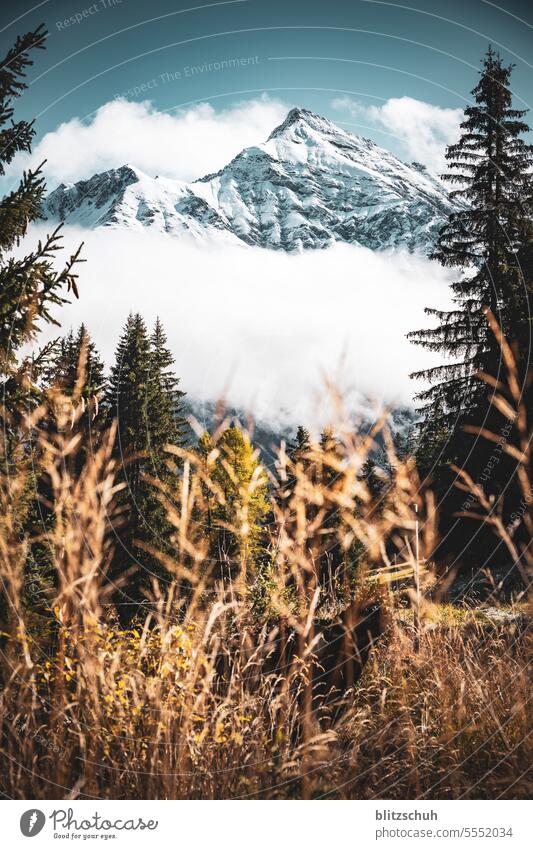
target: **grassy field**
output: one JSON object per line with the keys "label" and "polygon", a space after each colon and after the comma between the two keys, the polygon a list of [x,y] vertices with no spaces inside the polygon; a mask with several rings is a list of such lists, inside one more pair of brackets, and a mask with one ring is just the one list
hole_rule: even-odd
{"label": "grassy field", "polygon": [[[437,530],[433,493],[422,488],[412,461],[396,458],[389,439],[391,474],[386,497],[375,500],[360,472],[374,437],[345,430],[334,452],[314,445],[306,463],[292,463],[280,449],[277,486],[272,489],[268,568],[259,575],[250,554],[248,505],[264,473],[259,466],[243,492],[231,531],[239,542],[238,555],[227,565],[230,581],[222,581],[210,558],[204,523],[213,498],[223,497],[210,477],[210,458],[180,449],[171,449],[183,462],[175,493],[159,492],[175,529],[173,557],[162,557],[170,579],[164,591],[154,582],[144,614],[125,624],[112,605],[106,573],[112,542],[109,519],[116,496],[110,432],[76,478],[69,475],[67,458],[77,445],[70,432],[41,436],[41,461],[49,480],[54,518],[45,540],[54,571],[47,586],[27,585],[26,566],[29,541],[18,532],[18,498],[23,499],[28,482],[22,472],[2,487],[0,566],[6,601],[2,639],[0,782],[3,794],[16,798],[525,798],[531,793],[530,618],[524,595],[499,607],[497,598],[488,599],[483,609],[443,603],[437,566],[430,559]],[[326,586],[317,579],[317,567],[335,539],[346,555]],[[290,480],[288,497],[279,495]],[[401,566],[391,564],[392,549]]]}

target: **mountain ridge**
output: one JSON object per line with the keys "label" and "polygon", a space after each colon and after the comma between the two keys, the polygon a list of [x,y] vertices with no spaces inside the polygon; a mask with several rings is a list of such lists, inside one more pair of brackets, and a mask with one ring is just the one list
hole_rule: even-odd
{"label": "mountain ridge", "polygon": [[245,148],[220,170],[189,182],[147,175],[129,163],[70,185],[61,184],[44,200],[44,217],[93,228],[105,226],[139,230],[147,227],[174,236],[188,235],[201,242],[252,245],[289,252],[326,247],[340,241],[374,249],[401,248],[414,252],[430,253],[442,223],[453,208],[444,185],[417,163],[407,164],[369,139],[352,134],[309,110],[294,107],[262,144]]}

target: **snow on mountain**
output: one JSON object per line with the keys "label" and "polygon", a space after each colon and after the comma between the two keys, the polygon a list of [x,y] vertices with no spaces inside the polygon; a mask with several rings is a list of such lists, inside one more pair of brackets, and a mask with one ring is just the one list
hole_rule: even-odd
{"label": "snow on mountain", "polygon": [[186,233],[197,239],[255,245],[288,251],[325,247],[339,240],[376,249],[403,247],[416,252],[429,253],[442,222],[452,208],[445,187],[418,164],[407,165],[371,141],[342,130],[329,121],[305,109],[293,109],[263,144],[245,149],[222,170],[191,183],[148,176],[128,164],[69,186],[61,185],[46,198],[44,213],[48,217],[91,228],[104,226],[137,229],[149,227],[176,237]]}
{"label": "snow on mountain", "polygon": [[238,242],[218,216],[217,212],[191,191],[188,185],[175,180],[147,176],[138,169],[125,165],[68,186],[63,183],[49,195],[45,202],[44,213],[46,217],[89,228],[104,227],[122,227],[132,230],[141,230],[146,227],[153,227],[159,232],[177,236],[188,234],[198,239],[209,239],[220,241]]}

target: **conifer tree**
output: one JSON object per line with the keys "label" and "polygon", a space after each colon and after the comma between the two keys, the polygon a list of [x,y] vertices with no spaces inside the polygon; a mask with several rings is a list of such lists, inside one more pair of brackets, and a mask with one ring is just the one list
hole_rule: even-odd
{"label": "conifer tree", "polygon": [[[80,471],[90,453],[96,449],[103,427],[106,423],[105,411],[101,408],[105,386],[104,364],[83,322],[75,334],[71,328],[68,334],[56,342],[51,353],[50,362],[44,370],[44,386],[53,391],[48,393],[49,403],[53,405],[54,394],[56,390],[62,399],[71,398],[72,418],[71,428],[75,426],[82,436],[79,450],[73,458],[72,471],[76,474]],[[48,425],[49,429],[54,429],[55,425],[50,415]]]}
{"label": "conifer tree", "polygon": [[[0,485],[5,486],[14,502],[13,509],[22,536],[35,521],[35,496],[39,466],[25,428],[20,427],[23,416],[39,397],[38,380],[51,352],[49,344],[31,356],[23,354],[24,345],[36,342],[41,324],[58,322],[52,316],[53,309],[65,302],[65,289],[77,295],[75,265],[79,257],[79,249],[61,270],[53,268],[53,259],[60,246],[59,228],[21,258],[13,257],[13,250],[27,234],[29,226],[40,219],[42,202],[46,189],[41,167],[24,172],[17,187],[0,200],[0,426],[3,432],[0,447]],[[34,51],[44,48],[47,33],[42,26],[19,37],[0,63],[0,176],[4,176],[6,167],[19,152],[30,152],[35,131],[32,122],[13,120],[15,99],[22,95],[27,86],[25,79],[27,69],[32,66]],[[10,483],[11,471],[26,472],[26,486],[15,495]]]}
{"label": "conifer tree", "polygon": [[295,438],[293,442],[288,445],[288,452],[289,456],[293,462],[303,461],[306,454],[311,450],[311,444],[309,431],[301,425],[298,426]]}
{"label": "conifer tree", "polygon": [[[139,494],[142,467],[140,454],[147,448],[147,425],[149,414],[149,403],[150,345],[145,322],[139,314],[130,314],[116,350],[114,363],[111,369],[106,398],[110,418],[117,420],[117,451],[121,461],[129,461],[124,466],[124,473],[127,480],[130,497],[135,501]],[[131,463],[129,458],[135,458]]]}
{"label": "conifer tree", "polygon": [[52,385],[57,382],[65,394],[71,396],[79,383],[80,367],[83,363],[83,381],[78,391],[87,402],[103,390],[105,378],[104,373],[104,364],[84,323],[83,322],[75,333],[71,328],[66,336],[62,337],[57,344],[51,360],[51,366],[47,374],[48,384]]}
{"label": "conifer tree", "polygon": [[[147,472],[150,477],[166,488],[167,493],[172,493],[176,486],[176,477],[182,465],[180,460],[174,455],[171,462],[167,450],[167,445],[182,446],[186,443],[185,433],[186,425],[182,412],[182,400],[185,394],[179,387],[179,379],[173,370],[174,358],[167,344],[167,339],[161,320],[157,318],[150,339],[149,372],[149,418],[147,424],[147,433],[149,457]],[[172,542],[173,528],[168,521],[165,507],[157,496],[154,482],[148,482],[145,498],[145,511],[150,526],[149,543],[164,554],[171,554],[173,550]],[[161,568],[157,567],[156,571],[161,572]]]}
{"label": "conifer tree", "polygon": [[286,479],[282,481],[275,495],[276,500],[281,504],[287,504],[293,494],[296,483],[296,478],[293,469],[293,467],[300,463],[305,470],[309,464],[308,455],[311,449],[311,441],[309,432],[303,425],[298,426],[294,440],[290,441],[287,446],[287,457],[290,462],[290,466],[287,472]]}
{"label": "conifer tree", "polygon": [[379,477],[377,470],[378,466],[373,456],[368,456],[361,468],[360,475],[360,479],[364,481],[372,498],[377,501],[381,496],[385,488],[384,480]]}
{"label": "conifer tree", "polygon": [[76,401],[84,408],[81,420],[84,424],[94,418],[98,412],[105,387],[105,371],[103,362],[85,325],[82,322],[75,334],[72,329],[54,344],[49,359],[49,363],[43,370],[43,383],[46,388],[52,389],[57,388],[65,396],[72,398],[76,395]]}
{"label": "conifer tree", "polygon": [[523,397],[526,409],[532,409],[533,403],[533,376],[532,372],[533,360],[533,233],[529,233],[529,241],[520,248],[517,256],[521,275],[521,285],[517,290],[517,303],[514,308],[516,316],[513,320],[513,329],[511,343],[514,339],[513,347],[519,373],[520,384],[523,391]]}
{"label": "conifer tree", "polygon": [[[453,489],[453,478],[446,465],[451,462],[468,470],[475,480],[483,470],[490,447],[464,429],[484,426],[497,432],[503,422],[491,405],[491,387],[477,377],[479,371],[497,378],[501,369],[500,351],[487,322],[485,310],[488,306],[497,318],[510,342],[516,342],[519,327],[523,336],[524,280],[520,268],[519,254],[531,237],[530,205],[532,194],[530,171],[533,160],[532,147],[521,138],[529,128],[523,120],[525,111],[513,108],[510,81],[512,66],[506,66],[490,47],[484,59],[479,82],[472,91],[474,102],[465,109],[461,139],[447,149],[446,157],[450,172],[443,177],[455,187],[450,195],[459,205],[441,231],[434,255],[443,265],[457,267],[461,270],[452,286],[454,305],[449,311],[427,309],[426,313],[436,319],[437,327],[408,334],[414,343],[445,356],[447,361],[442,365],[415,373],[412,377],[426,380],[432,385],[418,395],[422,417],[418,455],[422,466],[430,470],[440,456],[441,471],[437,473],[437,487],[444,501],[445,530],[450,548],[464,548],[465,523],[457,523],[452,514],[460,507],[460,495]],[[505,490],[512,472],[509,462],[502,462],[491,478],[490,491],[497,496]],[[482,546],[477,544],[479,553],[482,557]]]}
{"label": "conifer tree", "polygon": [[[258,457],[258,453],[245,433],[238,426],[234,425],[225,430],[216,444],[218,452],[211,472],[212,478],[224,493],[224,504],[214,503],[212,511],[212,554],[221,563],[221,574],[233,576],[243,565],[257,569],[261,564],[263,526],[270,509],[266,476]],[[206,456],[213,446],[209,437],[202,437],[200,449]]]}
{"label": "conifer tree", "polygon": [[[319,567],[319,580],[323,585],[331,584],[332,579],[337,579],[339,571],[344,564],[344,553],[339,541],[338,532],[340,521],[339,509],[335,506],[331,506],[325,513],[322,532],[323,549],[317,560]],[[340,458],[340,446],[338,441],[335,437],[331,427],[325,427],[320,436],[319,446],[321,450],[323,459],[318,470],[317,479],[326,489],[331,491],[335,490],[338,473],[336,466]]]}
{"label": "conifer tree", "polygon": [[181,401],[185,393],[178,388],[179,380],[172,369],[174,362],[174,358],[167,345],[167,339],[161,320],[157,318],[150,340],[150,359],[149,388],[151,409],[148,433],[154,473],[158,475],[165,475],[167,467],[165,460],[164,449],[166,444],[181,445],[185,442],[185,421],[182,415]]}
{"label": "conifer tree", "polygon": [[[47,363],[43,368],[41,387],[46,399],[47,415],[39,424],[40,435],[45,435],[49,444],[57,443],[58,437],[66,432],[69,440],[77,433],[81,437],[74,450],[70,451],[63,461],[73,480],[77,478],[90,457],[99,447],[101,434],[105,423],[105,414],[99,406],[104,387],[104,365],[83,323],[75,334],[72,329],[52,345]],[[40,452],[35,449],[32,456],[32,477],[27,526],[35,532],[38,540],[30,542],[29,563],[35,581],[40,576],[54,573],[48,547],[42,540],[43,531],[52,529],[54,514],[52,507],[53,495],[50,479],[45,475],[39,473]]]}
{"label": "conifer tree", "polygon": [[106,395],[109,420],[117,420],[117,440],[115,449],[119,468],[119,478],[126,485],[120,496],[123,507],[122,525],[117,528],[118,541],[115,553],[112,574],[117,576],[137,563],[138,571],[134,579],[128,583],[127,594],[132,600],[140,600],[154,576],[165,580],[167,576],[154,552],[170,553],[172,529],[167,521],[165,509],[156,496],[154,478],[172,487],[176,476],[176,469],[169,464],[164,446],[181,442],[179,410],[179,401],[183,394],[177,388],[178,381],[171,371],[172,357],[166,346],[164,331],[159,321],[150,338],[142,316],[130,314],[116,350],[115,361],[112,367]]}
{"label": "conifer tree", "polygon": [[[57,324],[53,311],[66,301],[65,294],[71,291],[77,297],[75,265],[79,258],[80,249],[72,255],[62,270],[55,269],[53,260],[60,247],[59,228],[18,259],[12,252],[27,235],[29,226],[41,219],[41,207],[46,189],[41,166],[23,173],[18,186],[0,200],[0,425],[2,432],[0,447],[0,486],[11,500],[11,510],[21,536],[28,536],[29,530],[35,528],[42,534],[43,525],[36,496],[40,483],[40,457],[23,422],[25,413],[38,403],[40,395],[40,380],[52,349],[52,345],[46,345],[31,355],[24,353],[24,347],[37,341],[42,324]],[[27,86],[25,79],[27,69],[32,66],[34,51],[44,48],[47,33],[41,25],[35,30],[17,38],[13,47],[0,62],[0,177],[4,176],[6,168],[20,151],[30,153],[34,134],[33,122],[14,120],[14,101],[22,95]],[[36,558],[35,543],[28,546],[25,576],[41,583],[47,568],[45,550],[42,557]],[[3,596],[0,592],[0,617],[5,613]],[[26,481],[23,487],[12,486],[12,480]]]}
{"label": "conifer tree", "polygon": [[[61,271],[53,268],[53,258],[60,246],[58,228],[34,249],[21,258],[14,258],[11,254],[13,248],[25,237],[30,224],[40,219],[42,202],[46,189],[41,167],[24,173],[18,187],[0,201],[0,379],[2,386],[2,414],[4,432],[12,446],[16,436],[16,421],[22,405],[27,406],[29,393],[37,392],[35,381],[39,368],[45,363],[48,347],[32,358],[19,356],[23,345],[35,341],[42,323],[57,323],[52,314],[54,308],[65,302],[63,290],[72,291],[77,297],[76,276],[73,269],[79,257],[79,248]],[[13,100],[21,95],[27,86],[24,80],[26,69],[33,64],[32,51],[43,48],[47,34],[42,26],[20,37],[0,65],[0,176],[4,175],[6,167],[20,151],[30,152],[34,131],[33,124],[24,120],[13,122]]]}
{"label": "conifer tree", "polygon": [[409,441],[413,443],[414,449],[410,454],[416,454],[419,473],[422,479],[438,478],[443,467],[447,465],[449,432],[446,427],[444,414],[441,401],[437,399],[435,403],[434,414],[423,421],[422,425],[414,426],[413,431],[409,436]]}

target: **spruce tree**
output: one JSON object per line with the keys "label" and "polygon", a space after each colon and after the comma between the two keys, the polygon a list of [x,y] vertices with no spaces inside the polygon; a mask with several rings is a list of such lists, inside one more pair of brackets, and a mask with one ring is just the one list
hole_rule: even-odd
{"label": "spruce tree", "polygon": [[[71,429],[75,427],[82,436],[79,450],[72,459],[72,470],[76,475],[81,470],[87,458],[97,447],[102,430],[106,423],[105,408],[102,404],[105,386],[105,375],[104,364],[83,322],[75,334],[71,328],[68,334],[55,343],[50,358],[50,363],[44,370],[44,385],[48,390],[49,403],[53,406],[57,392],[60,403],[64,403],[65,398],[70,399],[71,409],[55,411],[64,418],[72,411]],[[49,430],[54,430],[57,424],[50,415],[48,424]]]}
{"label": "spruce tree", "polygon": [[86,326],[82,323],[75,334],[71,332],[63,350],[66,357],[63,366],[60,359],[57,366],[64,368],[63,388],[68,394],[72,394],[77,383],[81,367],[82,353],[84,362],[83,371],[83,380],[80,388],[81,396],[88,402],[103,391],[105,381],[104,364]]}
{"label": "spruce tree", "polygon": [[[26,406],[37,392],[36,379],[48,352],[48,347],[32,357],[20,357],[22,347],[36,340],[41,323],[58,323],[53,316],[53,309],[65,302],[64,289],[71,290],[77,297],[76,276],[73,269],[79,257],[79,249],[70,259],[61,271],[53,268],[53,259],[60,246],[58,228],[35,248],[20,259],[11,256],[12,249],[26,236],[29,225],[41,219],[41,206],[46,189],[41,167],[24,173],[17,188],[0,200],[0,380],[2,384],[2,423],[8,443],[5,447],[9,453],[17,439],[17,421]],[[26,69],[33,64],[32,51],[43,48],[47,34],[42,26],[20,37],[0,65],[0,176],[5,175],[5,166],[10,163],[19,151],[30,152],[34,131],[33,124],[24,120],[13,122],[13,100],[21,95],[27,86],[24,80]]]}
{"label": "spruce tree", "polygon": [[106,402],[109,412],[109,418],[117,420],[117,453],[123,464],[123,472],[128,483],[128,490],[134,502],[139,495],[142,463],[140,455],[147,447],[147,425],[149,413],[149,394],[148,390],[150,366],[150,344],[145,322],[139,314],[129,314],[122,336],[119,340],[115,355],[115,361],[111,369],[106,395]]}
{"label": "spruce tree", "polygon": [[300,425],[297,429],[295,438],[287,444],[287,457],[290,462],[290,466],[287,471],[286,479],[281,482],[275,494],[276,501],[282,506],[288,504],[293,494],[296,483],[296,477],[293,469],[298,463],[306,470],[310,462],[308,456],[311,449],[311,444],[310,433],[304,426]]}
{"label": "spruce tree", "polygon": [[164,449],[166,444],[183,445],[185,440],[185,420],[182,414],[182,400],[185,393],[179,389],[179,381],[173,370],[174,358],[167,345],[167,339],[161,320],[157,318],[150,339],[150,355],[149,388],[151,412],[148,424],[148,435],[153,463],[153,470],[156,475],[165,475],[167,467],[165,460]]}
{"label": "spruce tree", "polygon": [[[170,497],[176,488],[176,477],[183,463],[174,455],[171,459],[166,449],[168,445],[183,446],[186,441],[185,433],[186,425],[182,412],[182,400],[185,394],[179,387],[179,379],[173,370],[174,358],[167,344],[167,339],[162,323],[158,317],[150,338],[148,401],[149,417],[147,425],[148,453],[147,473],[159,484],[163,486]],[[150,529],[147,541],[155,548],[167,555],[173,552],[172,537],[174,530],[168,520],[165,506],[158,497],[154,483],[149,482],[146,488],[144,506]],[[160,573],[166,578],[166,573]]]}
{"label": "spruce tree", "polygon": [[385,488],[385,482],[382,477],[380,477],[377,471],[378,466],[373,456],[368,456],[361,468],[360,475],[360,479],[364,481],[373,500],[378,501],[381,497]]}
{"label": "spruce tree", "polygon": [[[474,529],[456,521],[452,514],[461,507],[461,496],[453,489],[454,477],[449,470],[450,462],[467,469],[476,481],[483,470],[492,448],[464,429],[483,426],[498,432],[504,422],[491,405],[491,387],[477,377],[480,371],[497,378],[501,370],[501,353],[487,322],[485,310],[491,308],[511,343],[518,342],[517,331],[524,337],[524,280],[520,267],[520,253],[531,238],[531,222],[529,211],[532,194],[530,171],[533,162],[532,147],[521,138],[529,128],[523,120],[525,111],[513,108],[510,81],[512,66],[506,66],[490,47],[484,59],[479,82],[472,91],[474,102],[465,109],[461,139],[447,149],[446,157],[450,172],[443,176],[454,188],[451,194],[458,207],[441,230],[434,257],[444,265],[462,269],[452,286],[454,306],[446,311],[427,308],[426,313],[436,319],[436,327],[408,334],[413,342],[446,357],[445,364],[412,374],[413,378],[426,380],[432,385],[418,394],[421,417],[419,459],[425,471],[433,470],[441,498],[447,549],[462,553]],[[498,498],[507,490],[512,469],[506,460],[491,475],[488,490]],[[478,560],[488,555],[478,539],[476,543]]]}
{"label": "spruce tree", "polygon": [[531,410],[533,406],[533,376],[532,372],[533,358],[533,233],[529,233],[529,241],[520,248],[517,255],[521,276],[521,284],[517,289],[514,310],[516,317],[513,321],[513,333],[510,341],[514,343],[513,347],[519,373],[520,386],[524,391],[523,399],[527,410]]}
{"label": "spruce tree", "polygon": [[[28,536],[30,529],[36,528],[38,533],[43,532],[43,519],[36,496],[40,483],[40,456],[26,427],[24,417],[40,400],[40,381],[51,351],[51,344],[30,355],[23,351],[26,346],[36,343],[42,324],[57,324],[53,311],[66,301],[65,294],[71,291],[77,297],[75,265],[79,258],[79,249],[60,270],[54,267],[55,256],[60,247],[59,228],[20,258],[13,257],[13,251],[27,235],[29,227],[41,218],[41,208],[46,189],[41,166],[24,172],[17,187],[0,200],[0,426],[3,432],[0,447],[0,487],[11,500],[11,510],[21,537]],[[27,69],[32,66],[34,51],[44,48],[47,34],[42,26],[17,38],[13,47],[0,62],[0,177],[4,176],[6,168],[20,151],[30,153],[35,132],[33,123],[24,120],[14,121],[14,100],[22,95],[27,86],[25,79]],[[46,556],[36,558],[34,542],[28,549],[25,577],[42,582],[47,567]],[[3,596],[0,592],[0,617],[6,613]],[[26,484],[22,487],[12,484],[23,480]]]}
{"label": "spruce tree", "polygon": [[[332,580],[337,582],[341,569],[345,564],[344,553],[339,541],[340,514],[337,506],[330,506],[325,513],[321,534],[322,540],[322,550],[317,558],[319,582],[324,586],[331,585]],[[318,468],[317,480],[329,491],[333,492],[336,488],[339,475],[336,467],[341,458],[341,452],[339,442],[335,437],[331,427],[325,427],[321,433],[319,444],[323,459]]]}
{"label": "spruce tree", "polygon": [[103,362],[86,327],[82,322],[75,334],[71,328],[68,333],[54,344],[49,360],[49,364],[44,371],[44,385],[49,388],[57,387],[65,396],[72,397],[76,394],[82,399],[86,408],[91,407],[94,414],[94,403],[101,395],[105,387],[105,371]]}
{"label": "spruce tree", "polygon": [[[81,437],[75,448],[63,458],[63,465],[70,475],[72,480],[76,480],[90,457],[98,447],[105,422],[105,415],[99,404],[104,386],[104,368],[103,363],[83,323],[75,334],[71,328],[68,334],[56,341],[51,348],[48,362],[43,371],[40,387],[45,399],[47,414],[39,423],[39,436],[44,436],[49,445],[57,445],[63,435],[69,442],[76,434]],[[34,581],[40,576],[53,575],[54,571],[48,546],[42,540],[43,531],[50,531],[54,522],[53,499],[53,489],[48,476],[39,472],[41,451],[34,447],[31,457],[33,470],[31,485],[32,493],[29,505],[27,525],[38,538],[30,543],[29,564]]]}
{"label": "spruce tree", "polygon": [[118,537],[111,575],[117,577],[135,565],[139,568],[124,590],[125,599],[141,601],[154,576],[165,581],[168,577],[154,552],[170,553],[172,532],[164,507],[157,497],[154,478],[171,490],[176,480],[176,468],[169,463],[165,448],[169,444],[178,444],[182,441],[179,402],[183,393],[177,389],[178,381],[171,370],[172,360],[160,321],[150,338],[143,318],[138,314],[130,314],[117,347],[106,393],[107,418],[117,421],[117,437],[115,451],[119,470],[118,479],[126,485],[119,496],[123,515],[115,531]]}
{"label": "spruce tree", "polygon": [[409,441],[414,445],[414,453],[416,454],[419,473],[422,479],[427,479],[433,476],[438,476],[443,467],[447,465],[447,458],[449,434],[446,424],[442,402],[440,399],[436,399],[432,414],[424,420],[422,425],[414,426],[413,432],[409,434]]}
{"label": "spruce tree", "polygon": [[305,462],[306,458],[306,454],[310,451],[311,447],[310,435],[308,430],[300,424],[297,429],[296,435],[294,441],[289,444],[288,449],[289,458],[294,462]]}
{"label": "spruce tree", "polygon": [[[138,541],[146,542],[151,538],[149,518],[146,514],[146,501],[147,487],[143,480],[143,472],[146,468],[149,443],[148,423],[150,412],[149,399],[150,349],[149,338],[145,323],[139,314],[130,314],[118,343],[106,393],[106,405],[110,421],[117,420],[117,434],[114,452],[118,466],[117,481],[124,484],[124,489],[119,493],[120,519],[115,528],[117,538],[110,575],[112,579],[123,579],[124,574],[137,570],[122,588],[118,603],[123,605],[143,601],[142,588],[149,586],[151,574],[157,572],[152,559],[137,545]],[[120,610],[122,614],[134,613],[134,607]]]}

